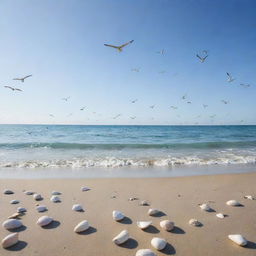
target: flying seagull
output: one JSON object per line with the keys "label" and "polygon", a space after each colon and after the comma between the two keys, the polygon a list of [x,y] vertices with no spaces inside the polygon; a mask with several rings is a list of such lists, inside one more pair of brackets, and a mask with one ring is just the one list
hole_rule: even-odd
{"label": "flying seagull", "polygon": [[203,107],[206,108],[209,106],[205,104],[204,105],[203,103]]}
{"label": "flying seagull", "polygon": [[131,119],[136,119],[136,116],[132,116],[132,117],[129,118]]}
{"label": "flying seagull", "polygon": [[202,57],[197,54],[196,57],[198,57],[201,63],[204,63],[206,59],[208,56],[209,55],[207,55],[203,57]]}
{"label": "flying seagull", "polygon": [[228,104],[229,102],[225,100],[221,100],[221,102],[225,103],[223,104]]}
{"label": "flying seagull", "polygon": [[116,46],[108,44],[104,44],[105,46],[114,48],[118,50],[120,52],[122,52],[123,48],[128,45],[132,43],[134,40],[132,40],[122,45],[118,46]]}
{"label": "flying seagull", "polygon": [[188,101],[187,104],[192,104],[192,102],[190,101]]}
{"label": "flying seagull", "polygon": [[49,114],[49,116],[54,118],[55,116],[53,114]]}
{"label": "flying seagull", "polygon": [[132,100],[131,103],[134,103],[138,101],[138,99],[134,99],[136,100]]}
{"label": "flying seagull", "polygon": [[155,106],[156,105],[151,105],[150,107],[152,110]]}
{"label": "flying seagull", "polygon": [[67,102],[70,98],[70,95],[69,97],[63,98],[61,99]]}
{"label": "flying seagull", "polygon": [[131,71],[136,72],[140,72],[140,68],[132,68]]}
{"label": "flying seagull", "polygon": [[177,109],[177,107],[175,106],[171,106],[172,109]]}
{"label": "flying seagull", "polygon": [[227,80],[229,83],[234,81],[236,79],[232,77],[230,73],[227,72],[226,75],[227,73],[228,79]]}
{"label": "flying seagull", "polygon": [[182,100],[185,100],[187,96],[186,94],[182,96]]}
{"label": "flying seagull", "polygon": [[22,90],[18,88],[16,88],[9,86],[4,86],[4,87],[12,90],[13,91],[21,91],[22,93]]}
{"label": "flying seagull", "polygon": [[80,111],[82,111],[87,107],[85,106],[81,108]]}
{"label": "flying seagull", "polygon": [[119,114],[115,116],[114,115],[113,119],[116,119],[121,116],[121,114]]}
{"label": "flying seagull", "polygon": [[26,81],[24,80],[26,79],[32,76],[33,75],[27,75],[27,76],[20,78],[15,78],[12,80],[18,80],[22,82]]}
{"label": "flying seagull", "polygon": [[155,52],[159,54],[164,55],[165,51],[163,48],[162,50]]}
{"label": "flying seagull", "polygon": [[242,83],[239,85],[245,88],[249,88],[250,86],[250,84],[244,84]]}

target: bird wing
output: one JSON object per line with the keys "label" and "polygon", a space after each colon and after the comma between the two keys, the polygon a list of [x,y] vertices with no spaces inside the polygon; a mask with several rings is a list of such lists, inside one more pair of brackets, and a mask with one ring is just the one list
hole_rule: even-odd
{"label": "bird wing", "polygon": [[12,87],[8,86],[4,86],[5,88],[14,89]]}
{"label": "bird wing", "polygon": [[196,57],[197,57],[201,60],[203,59],[197,54]]}
{"label": "bird wing", "polygon": [[204,60],[209,56],[207,55],[202,59]]}
{"label": "bird wing", "polygon": [[12,80],[23,80],[20,78],[15,78]]}
{"label": "bird wing", "polygon": [[227,74],[226,72],[227,76],[231,78],[231,76],[227,71]]}
{"label": "bird wing", "polygon": [[106,44],[104,44],[105,46],[110,47],[117,49],[120,47],[112,45]]}
{"label": "bird wing", "polygon": [[14,90],[18,91],[22,91],[22,90],[18,88],[14,88]]}
{"label": "bird wing", "polygon": [[25,79],[32,76],[33,75],[28,75],[23,78],[24,79]]}
{"label": "bird wing", "polygon": [[130,44],[135,40],[132,40],[120,46],[119,48],[122,48],[128,45],[129,44]]}

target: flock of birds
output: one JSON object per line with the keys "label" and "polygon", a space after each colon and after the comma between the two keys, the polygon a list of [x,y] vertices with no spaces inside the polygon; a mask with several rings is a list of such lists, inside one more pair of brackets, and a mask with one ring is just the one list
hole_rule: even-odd
{"label": "flock of birds", "polygon": [[[134,40],[131,40],[121,45],[117,45],[105,44],[103,46],[110,47],[117,50],[118,52],[122,52],[124,47],[125,47],[134,42]],[[196,56],[199,60],[203,64],[209,56],[208,52],[209,51],[205,50],[200,54],[196,54]],[[3,87],[5,88],[13,91],[17,91],[22,92],[23,90],[19,88],[7,85]],[[227,77],[227,82],[230,83],[234,82],[236,79],[228,72],[226,73]],[[27,78],[32,77],[32,75],[28,75],[23,77],[12,79],[24,83]],[[188,98],[187,94],[185,94],[180,98],[188,104],[192,104],[192,101],[188,100]],[[239,84],[244,88],[248,88],[252,85],[249,84],[241,83]],[[165,53],[165,49],[160,49],[162,50],[155,52],[158,54],[164,55]],[[141,68],[132,68],[131,71],[136,72],[140,72]],[[60,99],[66,102],[68,102],[71,97],[70,96]],[[221,102],[226,105],[230,103],[228,100],[222,99]],[[120,113],[116,115],[111,118],[116,119],[123,115]],[[171,105],[170,108],[177,111],[178,107],[177,106]],[[129,102],[133,104],[138,101],[138,99],[134,99]],[[84,111],[86,107],[87,106],[80,107],[80,111]],[[201,104],[204,109],[208,107],[208,105],[206,104]],[[217,117],[215,113],[214,115],[208,116],[211,118]],[[150,105],[149,108],[153,109],[156,105]],[[137,116],[131,116],[130,119],[134,120]],[[163,74],[167,72],[163,70],[158,73]],[[48,115],[53,118],[55,117],[52,113]],[[73,115],[73,113],[71,113],[66,116],[68,117]],[[94,115],[97,112],[93,112]],[[197,116],[198,119],[201,116]],[[240,121],[243,122],[243,120]]]}

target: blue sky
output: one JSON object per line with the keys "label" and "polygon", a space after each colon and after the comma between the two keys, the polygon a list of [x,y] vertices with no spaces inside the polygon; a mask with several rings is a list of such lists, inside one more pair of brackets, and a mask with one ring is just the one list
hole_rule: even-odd
{"label": "blue sky", "polygon": [[[1,53],[0,64],[0,123],[112,124],[238,124],[242,119],[244,124],[256,124],[256,13],[256,1],[252,0],[186,0],[103,0],[46,0],[42,1],[28,0],[1,0],[0,5],[0,29],[1,33],[0,44]],[[104,43],[119,45],[133,38],[134,42],[119,53],[114,49],[105,47]],[[209,56],[204,63],[200,63],[195,55],[207,49]],[[34,74],[23,83],[11,79],[29,74]],[[24,92],[13,92],[3,87],[5,85],[21,88]],[[236,78],[234,82],[228,84],[226,72],[230,72]],[[251,84],[250,88],[241,88],[240,83]],[[165,49],[165,55],[155,53],[161,49]],[[140,67],[140,72],[132,72],[131,69]],[[180,100],[184,94],[188,95],[186,101]],[[69,96],[70,100],[66,102],[60,99]],[[229,101],[227,105],[221,103],[222,99]],[[170,109],[171,105],[178,106],[177,110]],[[201,104],[209,104],[208,108],[204,109]],[[129,102],[134,99],[139,99],[135,104]],[[82,106],[86,106],[85,111],[79,111]],[[118,113],[122,114],[119,118],[113,119]],[[154,110],[148,107],[155,104]],[[134,120],[129,118],[136,115]],[[216,118],[209,118],[215,114]],[[161,70],[167,73],[160,74]],[[192,105],[185,102],[191,101]],[[53,114],[54,118],[48,115]]]}

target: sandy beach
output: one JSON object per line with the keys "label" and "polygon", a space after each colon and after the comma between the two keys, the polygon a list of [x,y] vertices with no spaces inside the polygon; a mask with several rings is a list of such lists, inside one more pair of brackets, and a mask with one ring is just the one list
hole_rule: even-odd
{"label": "sandy beach", "polygon": [[[168,178],[104,179],[84,179],[18,180],[8,179],[0,181],[1,196],[0,201],[0,216],[1,224],[9,216],[15,212],[18,206],[27,208],[27,213],[21,217],[24,227],[19,229],[19,243],[8,249],[0,249],[0,255],[64,255],[68,256],[75,255],[99,255],[103,256],[116,255],[134,255],[138,249],[150,248],[158,255],[256,255],[256,234],[255,223],[256,201],[244,199],[244,195],[255,195],[255,186],[256,172],[247,174],[239,174],[204,176]],[[118,233],[124,229],[128,230],[132,239],[120,246],[115,245],[112,240]],[[168,243],[167,247],[162,251],[157,251],[151,246],[150,242],[153,237],[165,238]],[[228,239],[228,234],[242,234],[249,242],[246,247],[240,247]],[[37,220],[41,215],[47,215],[53,217],[55,221],[46,228],[42,228],[35,224]],[[91,228],[81,234],[74,233],[73,229],[81,220],[88,220]],[[158,223],[165,218],[175,222],[175,229],[170,232],[163,231]],[[139,229],[135,223],[140,220],[153,220],[153,225],[144,231]],[[115,222],[112,218],[112,210],[119,210],[127,216],[122,222]],[[162,211],[167,216],[154,217],[148,216],[147,212],[149,208],[156,208]],[[31,196],[24,194],[23,190],[30,190],[41,194],[44,199],[38,202]],[[53,190],[61,192],[61,203],[54,203],[49,200]],[[201,210],[198,205],[202,203],[208,203],[217,212],[206,212]],[[244,206],[238,207],[226,206],[226,200],[237,199]],[[75,212],[71,210],[72,204],[80,203],[84,208],[85,212]],[[204,224],[200,227],[189,226],[188,222],[192,217]],[[48,211],[43,213],[38,213],[35,208],[36,204],[47,205]],[[0,233],[1,239],[10,233],[1,226]],[[228,215],[225,219],[220,219],[215,216],[218,211]],[[11,195],[5,195],[1,192],[5,189],[10,189],[15,192]],[[147,200],[151,206],[139,206],[140,200]],[[92,190],[84,192],[80,191],[81,186],[88,186]],[[10,204],[11,199],[18,199],[21,203],[14,205]],[[138,197],[139,200],[129,201],[129,197]]]}

